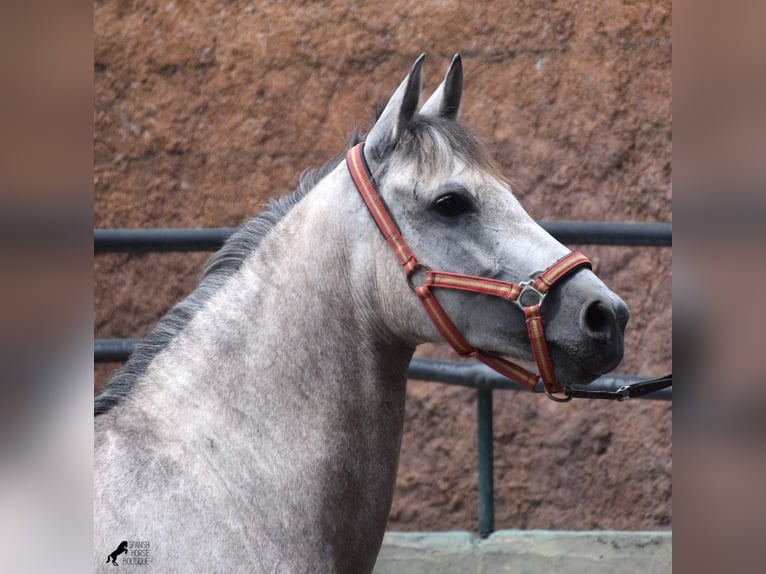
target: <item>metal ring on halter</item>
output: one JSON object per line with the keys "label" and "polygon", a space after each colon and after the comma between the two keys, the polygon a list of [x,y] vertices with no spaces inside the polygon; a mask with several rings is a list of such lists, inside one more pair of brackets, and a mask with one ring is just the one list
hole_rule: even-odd
{"label": "metal ring on halter", "polygon": [[[546,295],[546,293],[544,293],[535,288],[532,280],[520,283],[521,290],[516,298],[513,302],[522,310],[528,307],[541,306]],[[536,295],[538,298],[537,302],[530,305],[526,305],[522,303],[522,299],[528,294]]]}
{"label": "metal ring on halter", "polygon": [[552,400],[556,402],[563,403],[570,401],[573,397],[569,395],[565,395],[565,397],[557,397],[553,395],[548,391],[547,387],[544,386],[544,392],[547,397]]}
{"label": "metal ring on halter", "polygon": [[406,278],[408,284],[410,288],[414,291],[419,287],[426,284],[425,278],[421,285],[415,285],[413,282],[413,276],[419,271],[427,272],[431,269],[423,264],[417,263],[418,264],[414,267],[407,273]]}

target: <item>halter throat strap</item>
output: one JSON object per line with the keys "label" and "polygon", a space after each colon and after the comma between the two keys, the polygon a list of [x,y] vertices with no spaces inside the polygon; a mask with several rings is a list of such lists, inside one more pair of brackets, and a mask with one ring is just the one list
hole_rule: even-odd
{"label": "halter throat strap", "polygon": [[[551,265],[536,279],[518,284],[469,275],[432,270],[418,261],[403,237],[399,228],[378,191],[363,155],[364,143],[360,143],[350,149],[346,157],[348,169],[359,193],[382,234],[394,252],[406,275],[408,283],[420,300],[434,325],[444,338],[460,356],[476,358],[504,376],[533,390],[541,378],[547,395],[555,400],[564,401],[571,399],[569,395],[563,398],[552,396],[565,390],[556,378],[545,339],[541,311],[542,303],[551,287],[575,270],[581,267],[591,267],[590,261],[580,252],[571,252]],[[501,357],[476,349],[463,336],[448,316],[434,295],[433,289],[450,289],[484,294],[505,299],[515,304],[524,312],[528,333],[539,375]]]}

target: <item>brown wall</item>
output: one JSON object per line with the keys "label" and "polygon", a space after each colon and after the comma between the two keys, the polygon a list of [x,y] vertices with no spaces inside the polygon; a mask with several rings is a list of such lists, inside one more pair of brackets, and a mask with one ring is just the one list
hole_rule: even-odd
{"label": "brown wall", "polygon": [[[265,200],[293,190],[303,169],[323,163],[341,149],[352,126],[368,127],[373,106],[390,95],[420,51],[428,54],[425,70],[426,95],[438,84],[453,53],[462,52],[465,74],[463,118],[486,141],[534,218],[650,222],[671,221],[671,3],[590,0],[470,3],[443,1],[365,3],[331,2],[299,3],[200,0],[195,2],[95,2],[95,221],[97,227],[171,227],[232,226],[257,213]],[[558,405],[532,394],[495,393],[497,527],[655,529],[671,525],[671,405],[648,400],[614,404],[580,402]],[[475,392],[415,381],[409,385],[405,433],[398,483],[389,528],[401,530],[474,529],[477,521]],[[95,337],[141,337],[171,304],[192,290],[207,254],[98,255],[95,262]],[[631,305],[632,317],[626,337],[626,357],[618,372],[658,376],[671,369],[671,249],[584,247],[600,275]],[[115,364],[96,367],[96,385],[103,385]],[[449,358],[447,349],[428,347],[423,352]]]}

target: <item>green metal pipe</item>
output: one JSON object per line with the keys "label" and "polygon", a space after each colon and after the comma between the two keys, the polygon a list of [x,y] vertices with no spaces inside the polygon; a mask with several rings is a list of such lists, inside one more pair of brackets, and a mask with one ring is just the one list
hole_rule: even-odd
{"label": "green metal pipe", "polygon": [[484,538],[490,535],[495,529],[494,507],[494,485],[493,440],[492,402],[493,398],[491,389],[479,389],[478,394],[478,472],[479,508],[479,535]]}

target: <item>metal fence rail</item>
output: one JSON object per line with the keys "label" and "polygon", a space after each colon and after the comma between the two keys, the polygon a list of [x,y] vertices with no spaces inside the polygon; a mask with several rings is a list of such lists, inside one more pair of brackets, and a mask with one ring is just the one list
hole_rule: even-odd
{"label": "metal fence rail", "polygon": [[[204,228],[178,229],[94,229],[94,253],[117,252],[213,251],[219,249],[224,242],[238,228]],[[672,245],[672,225],[668,223],[632,223],[576,221],[540,221],[538,223],[561,242],[571,244],[627,246],[644,246],[667,247]]]}
{"label": "metal fence rail", "polygon": [[[492,408],[493,390],[526,390],[526,388],[509,380],[477,361],[442,361],[424,358],[413,358],[407,375],[412,379],[424,380],[471,387],[477,389],[478,444],[479,534],[485,537],[494,531],[493,428]],[[237,228],[202,228],[194,229],[94,229],[94,253],[129,252],[213,251],[218,249]],[[561,242],[572,244],[672,247],[672,225],[668,223],[618,223],[563,221],[550,222],[540,221],[541,225]],[[126,361],[140,339],[97,339],[94,346],[94,359],[96,363]],[[590,384],[591,389],[614,391],[624,385],[646,379],[646,377],[622,375],[605,375]],[[672,387],[640,397],[657,400],[672,400]]]}
{"label": "metal fence rail", "polygon": [[[478,390],[515,390],[529,392],[527,387],[510,380],[476,360],[461,360],[451,361],[417,357],[409,363],[408,378],[418,380],[429,381],[472,388]],[[125,362],[141,339],[96,339],[94,343],[94,359],[96,363]],[[603,391],[615,391],[623,386],[638,382],[648,378],[634,375],[617,375],[609,374],[599,378],[589,385],[588,388]],[[672,400],[672,387],[636,398],[654,400]]]}

